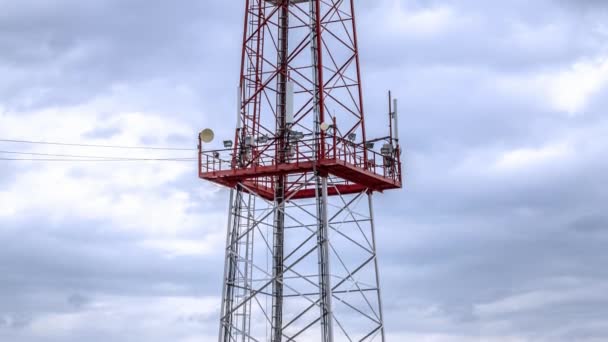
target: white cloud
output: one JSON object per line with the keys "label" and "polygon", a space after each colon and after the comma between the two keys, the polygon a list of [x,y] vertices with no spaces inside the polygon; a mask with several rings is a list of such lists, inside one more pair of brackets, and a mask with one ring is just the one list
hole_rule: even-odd
{"label": "white cloud", "polygon": [[387,8],[381,7],[376,14],[384,19],[380,22],[386,26],[384,30],[395,31],[407,36],[429,37],[439,35],[448,32],[449,29],[467,24],[470,20],[464,13],[456,13],[455,9],[446,5],[431,7],[409,8],[400,1],[394,1],[390,9],[387,12]]}
{"label": "white cloud", "polygon": [[580,114],[585,108],[589,101],[608,81],[608,59],[601,59],[594,61],[581,61],[574,64],[568,69],[553,75],[542,77],[542,82],[547,84],[549,96],[556,109],[565,111],[571,114]]}
{"label": "white cloud", "polygon": [[214,320],[218,309],[219,299],[215,297],[198,298],[188,297],[135,297],[101,296],[81,311],[64,313],[46,313],[36,317],[19,333],[23,336],[48,340],[77,340],[80,335],[84,338],[92,333],[109,338],[122,338],[126,336],[137,336],[140,340],[151,341],[165,341],[169,339],[179,341],[190,341],[195,336],[207,340],[203,335],[205,330],[201,324]]}
{"label": "white cloud", "polygon": [[[201,184],[207,190],[203,192],[187,192],[171,185],[174,182],[188,178],[196,179],[196,164],[192,161],[183,163],[157,162],[83,162],[19,162],[15,165],[20,171],[15,178],[0,194],[0,219],[16,219],[30,215],[44,216],[55,222],[77,219],[98,220],[109,222],[117,228],[138,232],[147,236],[176,236],[197,230],[201,232],[226,228],[213,214],[193,210],[197,202],[218,192],[217,188]],[[47,109],[31,113],[4,113],[0,120],[0,136],[10,138],[51,141],[138,146],[146,138],[153,137],[162,145],[170,135],[189,135],[189,127],[174,120],[151,113],[117,113],[107,116],[94,103],[77,107]],[[195,152],[166,152],[133,150],[114,150],[80,147],[4,144],[2,149],[25,152],[76,155],[108,156],[142,158],[195,157]],[[96,137],[85,139],[88,134],[100,127],[116,128],[116,132],[110,137]],[[183,251],[183,244],[175,244],[177,251]],[[31,158],[30,156],[10,155],[10,157]],[[33,158],[55,158],[37,156]]]}
{"label": "white cloud", "polygon": [[453,12],[447,7],[439,7],[435,8],[427,8],[413,12],[406,11],[401,8],[397,11],[392,12],[395,17],[391,22],[398,27],[401,31],[411,32],[428,35],[436,34],[446,29],[453,17]]}
{"label": "white cloud", "polygon": [[565,143],[556,143],[537,148],[520,148],[504,152],[495,163],[494,167],[500,170],[520,170],[543,165],[549,162],[562,160],[573,153],[573,148],[569,145]]}
{"label": "white cloud", "polygon": [[485,335],[471,335],[439,333],[413,333],[409,334],[389,334],[387,340],[407,342],[478,342],[482,341],[487,342],[527,342],[530,340],[520,337],[512,337]]}
{"label": "white cloud", "polygon": [[165,252],[167,257],[173,258],[173,257],[193,255],[207,255],[214,254],[222,250],[225,243],[225,232],[218,230],[208,234],[207,233],[203,239],[150,239],[140,242],[142,246],[159,250]]}
{"label": "white cloud", "polygon": [[608,287],[604,284],[585,284],[568,288],[540,290],[517,294],[491,302],[482,304],[478,304],[474,306],[474,310],[475,314],[481,317],[490,317],[503,314],[523,313],[527,311],[546,309],[553,306],[561,304],[600,301],[605,299],[605,295],[608,291]]}
{"label": "white cloud", "polygon": [[499,89],[522,98],[528,99],[532,102],[538,102],[541,108],[563,112],[573,116],[583,114],[590,102],[608,82],[608,58],[600,58],[593,60],[581,59],[566,67],[556,70],[542,70],[524,74],[498,75],[495,83]]}

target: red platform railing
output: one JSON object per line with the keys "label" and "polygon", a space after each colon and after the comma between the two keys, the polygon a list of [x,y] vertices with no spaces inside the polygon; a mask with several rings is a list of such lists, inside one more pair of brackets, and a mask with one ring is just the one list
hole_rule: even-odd
{"label": "red platform railing", "polygon": [[301,139],[291,141],[287,144],[288,148],[284,151],[286,161],[279,163],[278,139],[268,139],[264,144],[256,142],[249,138],[253,144],[232,148],[206,151],[199,146],[199,174],[201,178],[212,179],[218,176],[242,175],[244,179],[260,178],[254,182],[261,182],[271,187],[271,175],[305,173],[311,171],[315,167],[325,166],[328,173],[332,173],[332,165],[347,167],[351,169],[375,176],[400,187],[402,179],[401,170],[400,150],[399,146],[391,148],[391,154],[382,154],[362,143],[355,143],[336,134],[335,129],[333,134],[327,135],[323,141],[325,151],[323,155],[316,156],[315,147],[322,139],[305,137]]}

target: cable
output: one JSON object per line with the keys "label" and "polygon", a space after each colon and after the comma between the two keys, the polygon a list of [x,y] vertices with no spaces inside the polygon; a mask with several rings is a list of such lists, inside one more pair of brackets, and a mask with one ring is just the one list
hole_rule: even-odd
{"label": "cable", "polygon": [[196,160],[192,157],[185,158],[138,158],[120,157],[98,156],[81,155],[59,154],[40,153],[26,152],[6,151],[0,150],[0,154],[10,154],[23,155],[38,156],[55,157],[78,158],[85,158],[107,160],[144,160],[153,159],[155,160],[160,159],[165,160],[163,159],[178,160]]}
{"label": "cable", "polygon": [[163,147],[145,146],[132,146],[110,145],[87,144],[75,143],[52,142],[40,141],[21,140],[7,139],[0,139],[0,142],[17,143],[29,144],[50,145],[67,146],[90,147],[102,148],[121,149],[129,149],[152,150],[160,150],[183,151],[196,151],[196,149],[192,148]]}
{"label": "cable", "polygon": [[180,162],[192,162],[196,159],[188,160],[190,159],[48,159],[26,158],[4,158],[0,157],[0,161],[30,161],[53,162],[128,162],[151,161],[157,161]]}

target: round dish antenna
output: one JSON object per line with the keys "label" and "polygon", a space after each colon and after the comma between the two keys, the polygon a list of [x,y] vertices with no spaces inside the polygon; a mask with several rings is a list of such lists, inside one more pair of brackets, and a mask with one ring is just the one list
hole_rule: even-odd
{"label": "round dish antenna", "polygon": [[205,143],[210,143],[214,138],[214,134],[213,130],[209,129],[204,129],[200,134],[200,140]]}

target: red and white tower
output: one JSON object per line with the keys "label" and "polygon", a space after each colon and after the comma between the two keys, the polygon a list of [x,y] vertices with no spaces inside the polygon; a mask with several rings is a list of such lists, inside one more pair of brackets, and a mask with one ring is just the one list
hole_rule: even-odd
{"label": "red and white tower", "polygon": [[245,13],[241,75],[238,90],[237,129],[233,140],[224,140],[224,149],[209,150],[203,144],[211,139],[208,131],[201,133],[199,148],[199,177],[230,188],[230,206],[219,336],[219,342],[282,341],[385,341],[372,204],[372,194],[402,187],[402,179],[396,105],[389,100],[389,135],[378,139],[368,139],[366,134],[357,37],[354,0],[245,0]]}

